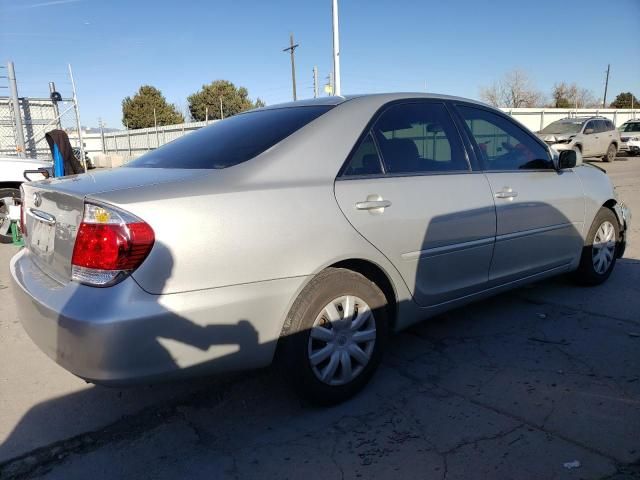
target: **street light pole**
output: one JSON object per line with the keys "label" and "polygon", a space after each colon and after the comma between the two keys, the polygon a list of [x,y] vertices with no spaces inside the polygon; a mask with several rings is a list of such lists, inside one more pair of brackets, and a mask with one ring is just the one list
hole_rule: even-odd
{"label": "street light pole", "polygon": [[333,38],[333,56],[334,78],[334,90],[333,94],[338,96],[341,95],[340,57],[339,56],[340,52],[339,41],[339,33],[338,10],[338,0],[332,0],[332,16]]}

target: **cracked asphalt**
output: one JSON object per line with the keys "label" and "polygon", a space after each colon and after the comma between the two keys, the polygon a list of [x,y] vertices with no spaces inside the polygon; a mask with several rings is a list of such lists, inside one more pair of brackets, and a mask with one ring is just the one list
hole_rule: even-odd
{"label": "cracked asphalt", "polygon": [[[35,348],[14,318],[7,264],[14,247],[0,245],[0,327],[0,478],[85,479],[137,478],[148,479],[191,478],[284,478],[561,479],[640,479],[640,243],[640,221],[635,221],[628,251],[605,286],[593,288],[576,287],[566,277],[549,280],[444,314],[392,337],[384,363],[366,390],[347,403],[326,410],[302,404],[274,369],[180,383],[117,390],[87,385],[61,369]],[[613,165],[605,165],[623,200],[640,216],[640,158],[622,158]]]}

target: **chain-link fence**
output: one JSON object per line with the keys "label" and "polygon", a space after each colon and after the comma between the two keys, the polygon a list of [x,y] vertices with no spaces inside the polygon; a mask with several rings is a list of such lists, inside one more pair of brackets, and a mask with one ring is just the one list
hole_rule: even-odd
{"label": "chain-link fence", "polygon": [[[19,156],[29,158],[51,158],[50,150],[45,137],[46,133],[55,129],[65,130],[69,135],[73,147],[83,148],[80,141],[78,111],[71,66],[68,66],[68,81],[57,73],[37,71],[37,79],[27,77],[18,80],[14,64],[10,60],[5,67],[0,65],[0,69],[7,72],[6,76],[1,76],[0,87],[8,89],[9,95],[0,97],[0,156]],[[45,74],[57,78],[67,91],[67,95],[63,96],[56,90],[55,81],[45,81],[40,77]]]}
{"label": "chain-link fence", "polygon": [[[23,131],[24,145],[24,156],[28,158],[51,158],[50,150],[45,138],[46,132],[56,129],[62,129],[68,132],[75,132],[77,123],[75,114],[74,103],[70,100],[57,102],[44,98],[20,98],[19,102]],[[0,155],[17,155],[22,152],[17,139],[15,115],[12,107],[12,103],[8,97],[0,97]],[[76,135],[70,135],[73,146],[80,147]]]}

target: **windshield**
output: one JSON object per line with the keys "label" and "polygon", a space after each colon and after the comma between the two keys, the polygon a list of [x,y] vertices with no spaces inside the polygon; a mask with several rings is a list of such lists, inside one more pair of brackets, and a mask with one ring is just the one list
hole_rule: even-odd
{"label": "windshield", "polygon": [[580,132],[583,124],[582,122],[568,121],[557,121],[552,123],[540,131],[540,133],[547,134],[574,134]]}
{"label": "windshield", "polygon": [[619,131],[622,132],[640,132],[640,122],[629,122],[631,123],[626,123],[619,127]]}
{"label": "windshield", "polygon": [[226,168],[249,160],[260,154],[334,107],[333,106],[321,105],[275,109],[256,110],[234,116],[217,122],[148,153],[129,163],[126,167],[151,168],[214,169]]}

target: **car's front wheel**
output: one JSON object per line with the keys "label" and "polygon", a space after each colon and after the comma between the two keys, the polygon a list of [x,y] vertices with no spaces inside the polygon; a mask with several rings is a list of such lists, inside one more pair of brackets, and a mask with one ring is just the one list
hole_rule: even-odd
{"label": "car's front wheel", "polygon": [[615,145],[614,144],[610,144],[607,150],[607,152],[603,159],[606,162],[612,162],[615,160],[617,153],[617,149]]}
{"label": "car's front wheel", "polygon": [[299,393],[313,403],[327,405],[338,403],[354,395],[366,385],[380,363],[387,336],[389,315],[386,297],[377,285],[359,273],[339,268],[328,268],[319,274],[305,287],[294,304],[287,319],[281,340],[281,365]]}
{"label": "car's front wheel", "polygon": [[614,268],[616,261],[616,254],[619,238],[619,224],[616,216],[610,209],[602,207],[596,216],[588,233],[585,244],[583,248],[580,264],[578,269],[575,273],[575,277],[578,282],[585,285],[598,285],[607,280]]}

